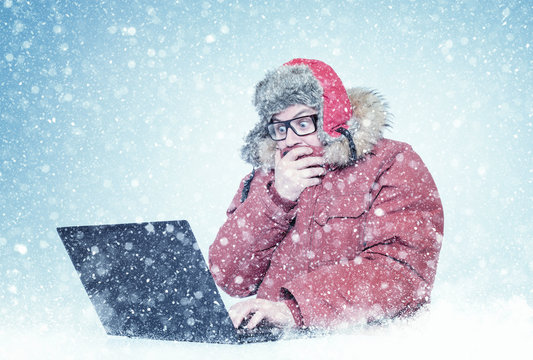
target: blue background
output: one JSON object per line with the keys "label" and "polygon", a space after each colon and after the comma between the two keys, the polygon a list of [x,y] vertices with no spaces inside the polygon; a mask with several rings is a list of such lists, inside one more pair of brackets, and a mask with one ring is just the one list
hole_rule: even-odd
{"label": "blue background", "polygon": [[3,0],[0,6],[0,324],[0,334],[17,329],[61,330],[68,323],[84,326],[83,316],[93,319],[91,306],[54,228],[61,226],[180,219],[189,219],[204,252],[214,238],[242,176],[252,169],[238,157],[243,138],[258,119],[251,102],[254,85],[269,70],[297,56],[324,60],[336,70],[346,86],[361,86],[377,89],[387,100],[394,115],[394,126],[384,136],[410,143],[425,161],[438,186],[445,210],[445,233],[433,299],[434,303],[483,304],[518,297],[533,306],[532,183],[533,179],[532,132],[532,5],[530,1],[343,1],[184,1],[166,2],[144,1],[34,1]]}

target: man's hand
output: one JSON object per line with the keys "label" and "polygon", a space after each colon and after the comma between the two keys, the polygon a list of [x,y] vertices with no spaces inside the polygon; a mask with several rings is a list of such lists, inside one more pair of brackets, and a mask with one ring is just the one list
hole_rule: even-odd
{"label": "man's hand", "polygon": [[276,151],[275,158],[275,179],[274,186],[276,190],[281,197],[292,201],[296,201],[305,188],[317,185],[321,182],[320,176],[325,175],[325,170],[322,166],[325,160],[321,157],[314,156],[299,158],[303,156],[312,154],[313,149],[309,147],[296,147],[288,152],[285,157],[281,158],[281,150]]}
{"label": "man's hand", "polygon": [[295,327],[296,325],[292,314],[287,305],[283,302],[276,302],[263,299],[251,299],[234,304],[229,310],[229,314],[235,328],[238,328],[242,321],[247,318],[250,318],[245,328],[250,329],[255,328],[263,319],[279,327]]}

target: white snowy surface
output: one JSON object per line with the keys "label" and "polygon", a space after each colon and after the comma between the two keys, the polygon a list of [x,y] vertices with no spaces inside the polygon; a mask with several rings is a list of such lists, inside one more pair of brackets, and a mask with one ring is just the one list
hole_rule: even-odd
{"label": "white snowy surface", "polygon": [[[7,328],[0,333],[0,359],[145,359],[149,358],[168,359],[234,359],[251,358],[260,360],[285,359],[494,359],[530,359],[533,336],[533,309],[522,299],[517,297],[504,301],[498,301],[483,307],[470,304],[453,304],[449,301],[433,304],[430,309],[407,321],[398,321],[386,326],[355,330],[345,333],[321,337],[284,340],[273,342],[239,345],[224,345],[161,341],[115,337],[107,336],[99,326],[86,327],[82,324],[58,324],[49,330],[45,324],[40,328],[25,329],[21,327]],[[87,318],[82,321],[98,321]]]}
{"label": "white snowy surface", "polygon": [[[365,359],[531,359],[533,288],[533,198],[531,29],[533,12],[530,1],[271,1],[257,2],[222,0],[159,2],[148,0],[129,2],[3,0],[0,7],[0,359],[119,359],[123,358],[234,359],[334,358]],[[346,86],[361,86],[377,89],[389,103],[394,123],[384,136],[409,143],[420,154],[436,181],[445,211],[445,228],[431,310],[410,321],[328,337],[238,346],[164,342],[107,337],[102,328],[55,230],[59,226],[188,219],[204,254],[224,219],[226,209],[242,177],[251,170],[238,156],[243,137],[258,119],[251,103],[254,85],[269,70],[295,57],[317,58],[333,66]]]}

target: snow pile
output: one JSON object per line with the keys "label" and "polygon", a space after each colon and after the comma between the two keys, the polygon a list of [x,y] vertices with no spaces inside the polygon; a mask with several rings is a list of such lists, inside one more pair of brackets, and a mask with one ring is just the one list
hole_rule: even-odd
{"label": "snow pile", "polygon": [[[405,321],[399,321],[384,327],[376,327],[323,337],[283,340],[277,342],[242,345],[221,345],[158,341],[112,337],[106,336],[101,329],[74,329],[70,324],[64,324],[64,331],[48,331],[46,327],[26,329],[21,325],[0,333],[0,359],[112,359],[123,358],[134,359],[157,358],[201,359],[216,356],[217,360],[253,357],[255,359],[324,359],[328,358],[345,359],[363,358],[382,359],[398,358],[413,359],[519,359],[526,358],[530,352],[529,345],[533,339],[533,310],[522,297],[514,297],[507,300],[497,301],[489,305],[469,304],[454,304],[448,301],[439,301],[433,304],[430,311],[424,311],[415,318]],[[87,317],[79,321],[96,321]]]}

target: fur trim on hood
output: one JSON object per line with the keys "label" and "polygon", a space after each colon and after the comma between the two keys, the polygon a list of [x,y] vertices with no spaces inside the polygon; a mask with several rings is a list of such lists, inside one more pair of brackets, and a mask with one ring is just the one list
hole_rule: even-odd
{"label": "fur trim on hood", "polygon": [[[375,91],[362,88],[352,88],[346,90],[352,109],[352,115],[346,124],[356,149],[358,159],[371,152],[374,146],[383,136],[383,129],[390,125],[390,116],[387,104],[379,94]],[[245,143],[241,150],[242,158],[254,167],[269,170],[275,167],[274,159],[277,143],[270,138],[265,121],[261,119],[245,138]],[[349,141],[347,137],[341,136],[335,138],[325,133],[323,129],[323,125],[320,120],[317,125],[318,129],[318,135],[324,146],[324,156],[327,164],[336,167],[345,167],[353,163]]]}

